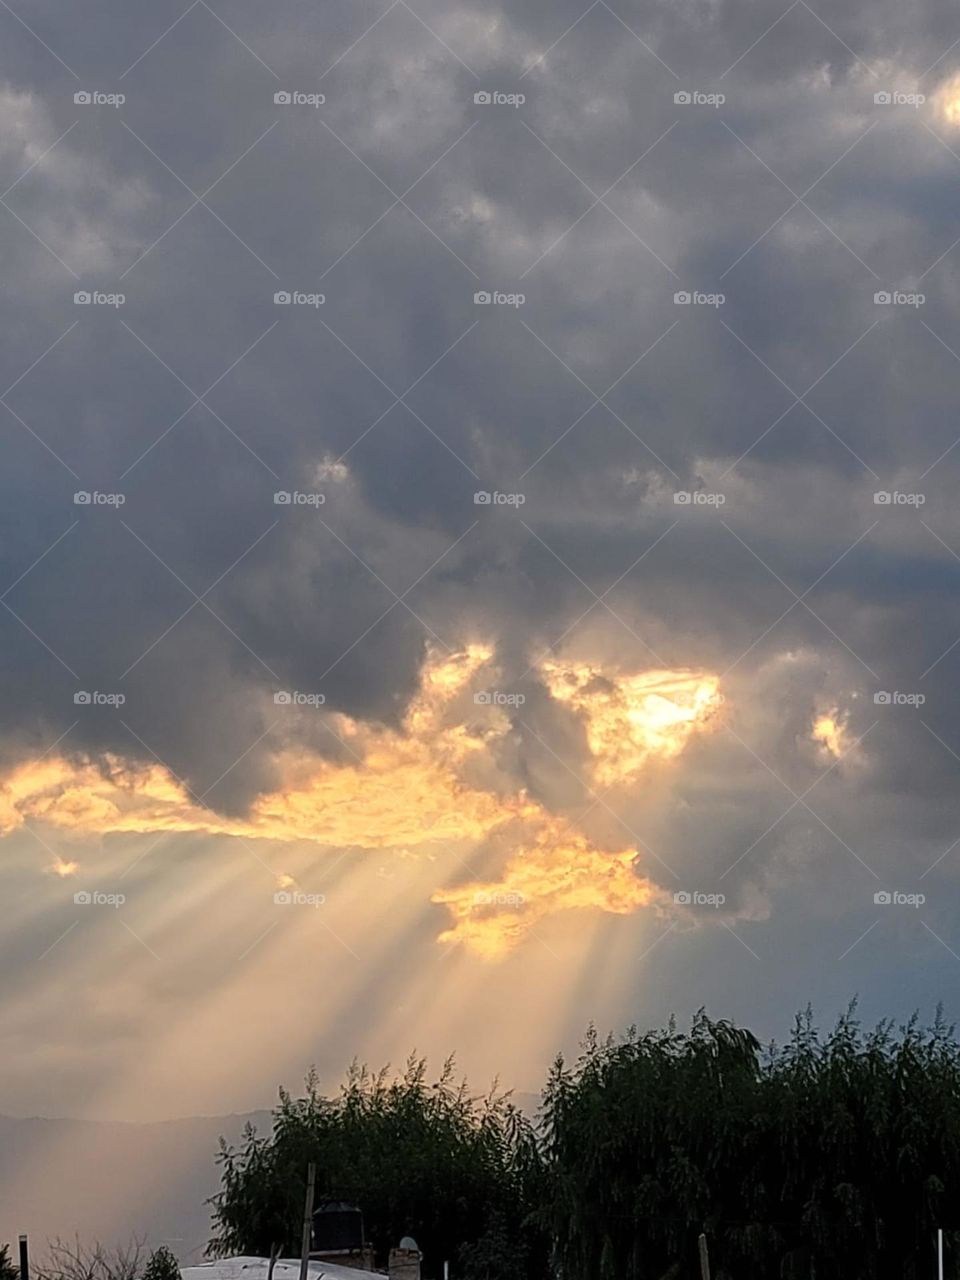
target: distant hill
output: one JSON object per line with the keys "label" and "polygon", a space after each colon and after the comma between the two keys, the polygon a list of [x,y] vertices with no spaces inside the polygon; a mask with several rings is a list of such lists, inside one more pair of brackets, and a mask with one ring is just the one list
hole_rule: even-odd
{"label": "distant hill", "polygon": [[50,1237],[97,1239],[111,1243],[141,1236],[152,1246],[165,1241],[181,1261],[199,1261],[210,1234],[208,1199],[219,1187],[219,1174],[215,1161],[220,1136],[237,1143],[248,1120],[262,1133],[270,1132],[271,1113],[263,1111],[242,1115],[199,1117],[147,1124],[53,1119],[20,1119],[0,1116],[0,1242],[14,1241],[23,1230],[31,1237],[31,1254],[40,1258]]}
{"label": "distant hill", "polygon": [[[56,1237],[115,1243],[142,1237],[150,1247],[166,1242],[182,1263],[199,1262],[210,1235],[209,1207],[204,1202],[219,1189],[219,1172],[215,1162],[220,1135],[237,1144],[247,1121],[265,1135],[271,1130],[271,1113],[262,1111],[241,1115],[198,1117],[151,1123],[132,1123],[0,1117],[0,1242],[15,1242],[20,1232],[28,1232],[34,1257],[43,1256],[47,1239]],[[536,1094],[515,1093],[514,1102],[533,1117],[540,1102]]]}

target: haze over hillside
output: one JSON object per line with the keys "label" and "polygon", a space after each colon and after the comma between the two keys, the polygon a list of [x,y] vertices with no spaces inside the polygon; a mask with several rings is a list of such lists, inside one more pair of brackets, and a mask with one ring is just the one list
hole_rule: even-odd
{"label": "haze over hillside", "polygon": [[[135,1236],[152,1246],[165,1242],[183,1263],[200,1259],[211,1233],[208,1200],[219,1188],[219,1171],[216,1160],[220,1136],[236,1145],[248,1121],[262,1134],[270,1133],[272,1119],[269,1110],[240,1114],[198,1117],[148,1123],[12,1117],[0,1115],[0,1242],[15,1241],[21,1231],[29,1234],[33,1256],[43,1255],[47,1239],[80,1237],[83,1241],[123,1242]],[[514,1099],[527,1114],[534,1115],[539,1099],[534,1094],[515,1094]]]}
{"label": "haze over hillside", "polygon": [[216,1190],[220,1181],[215,1159],[220,1135],[235,1143],[249,1120],[264,1134],[270,1127],[270,1112],[260,1111],[244,1115],[200,1117],[145,1124],[0,1116],[0,1240],[10,1241],[26,1230],[34,1255],[42,1255],[47,1238],[80,1236],[84,1240],[121,1241],[136,1235],[152,1245],[165,1241],[182,1261],[200,1258],[209,1237],[209,1209],[205,1202]]}

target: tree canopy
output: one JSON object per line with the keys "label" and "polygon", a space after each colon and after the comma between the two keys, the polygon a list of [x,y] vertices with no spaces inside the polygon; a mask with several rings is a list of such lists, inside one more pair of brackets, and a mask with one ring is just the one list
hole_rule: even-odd
{"label": "tree canopy", "polygon": [[530,1121],[501,1093],[473,1098],[448,1061],[437,1081],[428,1084],[425,1062],[414,1057],[399,1077],[354,1066],[336,1097],[324,1098],[313,1073],[300,1099],[282,1091],[269,1137],[248,1132],[239,1151],[222,1147],[222,1188],[214,1203],[216,1233],[210,1251],[268,1254],[276,1244],[297,1252],[307,1163],[318,1164],[318,1196],[356,1203],[380,1260],[408,1233],[424,1251],[424,1277],[434,1280],[449,1259],[454,1280],[671,1280],[698,1275],[697,1240],[702,1231],[709,1241],[713,1280],[921,1280],[935,1274],[935,1230],[944,1228],[948,1277],[960,1279],[960,1045],[939,1011],[929,1028],[914,1019],[900,1029],[887,1022],[865,1032],[852,1005],[830,1033],[821,1036],[809,1011],[799,1015],[785,1045],[763,1047],[750,1032],[699,1013],[688,1032],[668,1027],[602,1040],[591,1030],[575,1063],[557,1059],[545,1084],[539,1117]]}
{"label": "tree canopy", "polygon": [[423,1252],[425,1276],[441,1275],[443,1261],[458,1262],[464,1250],[463,1276],[469,1263],[482,1278],[485,1261],[502,1237],[516,1241],[534,1205],[528,1199],[536,1187],[539,1155],[533,1127],[505,1095],[494,1090],[481,1099],[471,1096],[464,1081],[456,1081],[452,1059],[447,1062],[436,1082],[428,1082],[425,1060],[412,1057],[401,1075],[392,1078],[386,1069],[374,1074],[355,1063],[335,1098],[322,1097],[315,1072],[308,1076],[304,1095],[296,1099],[282,1089],[269,1138],[248,1131],[239,1151],[221,1145],[222,1188],[214,1203],[217,1233],[211,1247],[214,1252],[244,1252],[267,1256],[276,1244],[298,1253],[308,1162],[317,1164],[316,1200],[340,1200],[356,1204],[363,1212],[365,1233],[381,1261],[405,1234],[414,1237]]}

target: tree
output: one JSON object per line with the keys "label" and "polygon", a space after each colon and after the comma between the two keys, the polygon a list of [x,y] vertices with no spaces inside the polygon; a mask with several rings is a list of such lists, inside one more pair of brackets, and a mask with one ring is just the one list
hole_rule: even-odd
{"label": "tree", "polygon": [[10,1256],[9,1245],[5,1244],[0,1247],[0,1280],[19,1280],[19,1269],[13,1262]]}
{"label": "tree", "polygon": [[781,1280],[843,1275],[844,1280],[920,1280],[931,1273],[936,1227],[947,1227],[951,1275],[956,1278],[960,1217],[954,1206],[960,1186],[960,1046],[939,1013],[932,1027],[921,1030],[915,1018],[896,1033],[888,1022],[864,1034],[852,1006],[824,1040],[808,1012],[798,1017],[788,1045],[763,1051],[751,1034],[698,1013],[688,1034],[669,1028],[600,1043],[591,1033],[575,1066],[556,1061],[544,1094],[545,1159],[550,1188],[540,1215],[562,1274],[584,1280],[660,1280],[667,1276],[696,1274],[696,1239],[705,1230],[716,1280],[746,1275]]}
{"label": "tree", "polygon": [[397,1077],[385,1069],[375,1074],[355,1063],[335,1099],[322,1097],[315,1072],[308,1075],[304,1096],[295,1099],[282,1089],[270,1138],[247,1131],[239,1151],[221,1145],[222,1186],[213,1202],[216,1231],[210,1253],[251,1253],[266,1257],[279,1240],[289,1248],[298,1244],[307,1164],[317,1164],[316,1201],[342,1199],[362,1209],[366,1236],[381,1263],[403,1235],[413,1235],[422,1250],[424,1277],[440,1276],[443,1262],[455,1259],[462,1245],[483,1240],[494,1222],[526,1260],[523,1279],[538,1280],[546,1264],[546,1242],[541,1237],[539,1250],[520,1246],[530,1233],[531,1191],[541,1161],[533,1127],[496,1088],[483,1098],[471,1096],[464,1081],[456,1081],[453,1060],[448,1060],[436,1082],[427,1082],[426,1061],[413,1057]]}
{"label": "tree", "polygon": [[181,1274],[179,1265],[171,1250],[164,1244],[155,1249],[151,1254],[141,1280],[181,1280]]}
{"label": "tree", "polygon": [[129,1244],[108,1250],[98,1242],[86,1246],[77,1238],[71,1244],[56,1237],[49,1245],[49,1258],[36,1270],[38,1280],[137,1280],[142,1252],[142,1242],[133,1238]]}
{"label": "tree", "polygon": [[944,1228],[949,1280],[960,1280],[960,1044],[939,1010],[931,1026],[883,1024],[863,1031],[852,1005],[827,1035],[820,1035],[809,1009],[798,1016],[786,1045],[763,1047],[752,1033],[699,1012],[685,1033],[675,1026],[601,1040],[591,1028],[574,1064],[558,1057],[547,1079],[539,1121],[534,1126],[496,1089],[485,1098],[472,1097],[447,1064],[436,1083],[428,1083],[423,1061],[413,1058],[399,1077],[354,1066],[336,1097],[322,1097],[314,1074],[297,1100],[282,1091],[269,1137],[248,1131],[239,1151],[222,1148],[222,1192],[214,1199],[217,1230],[211,1251],[268,1254],[278,1242],[297,1248],[307,1163],[318,1164],[318,1196],[358,1204],[380,1262],[405,1233],[415,1237],[423,1249],[425,1280],[435,1280],[448,1259],[458,1280],[681,1280],[698,1273],[697,1236],[707,1234],[714,1280],[923,1280],[935,1272],[935,1230]]}

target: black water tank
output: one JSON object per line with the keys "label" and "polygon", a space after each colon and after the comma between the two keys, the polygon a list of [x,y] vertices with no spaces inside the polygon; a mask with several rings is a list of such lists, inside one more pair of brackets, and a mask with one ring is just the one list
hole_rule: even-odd
{"label": "black water tank", "polygon": [[326,1201],[317,1207],[313,1214],[313,1238],[312,1249],[317,1252],[361,1249],[364,1243],[362,1213],[358,1207],[340,1201]]}

